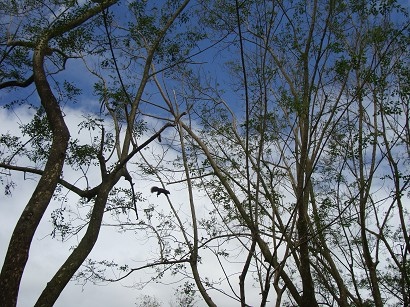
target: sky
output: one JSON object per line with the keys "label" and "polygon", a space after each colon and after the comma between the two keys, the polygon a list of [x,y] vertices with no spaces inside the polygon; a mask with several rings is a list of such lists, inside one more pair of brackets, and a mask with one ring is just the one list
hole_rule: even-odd
{"label": "sky", "polygon": [[[50,237],[51,230],[50,217],[51,211],[59,204],[53,203],[45,214],[33,240],[28,263],[22,281],[18,304],[20,306],[32,306],[46,284],[69,254],[71,246],[76,245],[76,237],[64,244]],[[136,291],[117,284],[106,286],[91,286],[87,285],[84,287],[70,283],[57,301],[56,306],[67,306],[71,305],[84,306],[129,306],[134,302],[137,295]],[[0,259],[4,259],[6,248],[15,224],[36,185],[37,176],[27,175],[25,180],[21,174],[13,173],[13,178],[16,182],[16,188],[12,190],[11,197],[0,192],[0,229]],[[101,238],[96,245],[92,255],[104,255],[106,250],[110,251],[115,250],[120,254],[128,255],[130,253],[129,244],[123,244],[123,235],[103,230]],[[17,110],[19,119],[3,109],[0,109],[0,119],[2,123],[1,133],[6,129],[13,131],[18,130],[17,121],[26,122],[29,118],[28,112],[22,108]],[[155,288],[148,291],[155,294]]]}
{"label": "sky", "polygon": [[[123,281],[116,283],[94,285],[90,282],[85,285],[80,285],[75,282],[69,283],[54,306],[133,306],[140,295],[152,295],[162,302],[164,306],[169,306],[175,295],[174,291],[180,278],[166,276],[163,281],[166,284],[156,283],[150,283],[143,290],[132,286],[137,283],[145,281],[151,276],[148,271],[139,271]],[[53,210],[62,205],[59,201],[51,202],[49,209],[45,214],[33,240],[30,255],[22,281],[18,303],[19,307],[32,306],[47,283],[69,254],[71,247],[76,245],[81,238],[81,234],[77,237],[73,237],[64,243],[50,237],[52,229],[50,216]],[[99,238],[92,252],[89,257],[98,260],[109,260],[114,259],[120,263],[139,265],[152,256],[151,252],[155,251],[153,243],[145,240],[143,231],[137,234],[116,232],[112,227],[103,227]],[[0,263],[2,263],[10,237],[17,220],[34,189],[38,178],[32,175],[13,173],[13,179],[16,183],[16,187],[11,191],[11,195],[6,195],[0,191]],[[68,105],[64,109],[67,122],[70,126],[72,133],[78,131],[77,125],[82,118],[82,111],[88,111],[99,107],[98,102],[90,91],[81,98],[81,103]],[[20,107],[11,112],[0,107],[0,134],[10,131],[19,131],[18,124],[28,122],[32,115],[32,110]],[[152,182],[137,178],[136,185],[144,195],[147,201],[137,204],[140,214],[152,204],[159,208],[167,206],[164,198],[148,193]],[[92,88],[92,80],[81,73],[80,66],[72,66],[70,62],[70,68],[61,75],[82,84],[86,88]],[[216,278],[223,276],[214,258],[209,261],[205,258],[199,269]],[[172,185],[170,198],[180,207],[187,204],[187,194],[180,187]],[[238,258],[225,267],[233,274],[229,277],[234,285],[238,285],[238,273],[242,266]],[[212,297],[218,305],[226,307],[237,306],[237,302],[232,301],[228,304],[223,296],[215,292],[211,292]],[[252,287],[251,281],[247,290],[248,297],[250,302],[259,302],[259,295],[257,289]],[[65,169],[64,177],[71,180],[76,180],[78,176]],[[206,306],[200,298],[195,306]],[[74,203],[77,199],[70,194],[69,201]],[[208,203],[204,205],[202,214],[206,213]],[[221,286],[229,291],[226,283]],[[84,135],[84,143],[90,137]],[[215,69],[216,64],[207,67]],[[5,96],[0,94],[3,103]],[[20,160],[20,164],[24,165],[24,161]],[[150,136],[144,134],[144,139]],[[200,199],[199,195],[195,196]]]}
{"label": "sky", "polygon": [[[175,292],[181,277],[166,276],[163,280],[165,284],[157,283],[150,283],[141,290],[133,285],[149,280],[152,275],[152,271],[138,271],[126,279],[116,283],[94,285],[90,282],[85,285],[78,284],[74,281],[70,282],[64,290],[54,306],[133,306],[140,295],[149,295],[155,297],[166,306],[170,306],[174,300]],[[51,217],[53,210],[62,206],[61,202],[53,201],[45,213],[33,239],[28,262],[25,269],[20,288],[18,303],[19,307],[33,306],[42,290],[71,252],[71,248],[77,244],[81,238],[81,233],[76,237],[72,237],[64,242],[50,236],[52,230]],[[145,264],[147,259],[153,258],[152,252],[156,251],[152,241],[148,241],[143,238],[144,234],[122,233],[116,231],[111,227],[103,227],[98,240],[89,257],[96,260],[113,260],[135,266]],[[13,172],[12,179],[16,186],[11,191],[11,195],[6,195],[0,191],[0,263],[2,264],[13,229],[23,209],[35,188],[38,177],[33,175]],[[79,130],[77,125],[83,118],[83,112],[98,110],[100,106],[98,101],[91,90],[96,79],[90,78],[90,74],[82,73],[84,67],[79,60],[68,60],[65,71],[61,72],[58,76],[62,80],[66,78],[86,90],[82,94],[79,102],[75,103],[71,101],[64,105],[64,112],[66,121],[73,136]],[[19,131],[19,125],[30,121],[34,111],[23,106],[9,110],[0,107],[0,134]],[[148,193],[152,183],[137,179],[136,185],[146,198],[146,202],[138,204],[139,215],[150,205],[167,206],[165,199]],[[0,92],[0,106],[20,97],[30,96],[31,102],[36,101],[35,95],[31,95],[32,87],[13,92],[12,96],[6,91]],[[179,187],[172,185],[170,198],[180,207],[187,203],[187,194]],[[215,263],[204,261],[200,269],[211,277],[221,278],[222,274]],[[230,306],[222,294],[215,292],[211,295],[220,306]],[[65,168],[64,176],[68,181],[73,182],[78,179],[78,175]],[[241,264],[225,264],[229,272],[229,265],[232,272],[240,272]],[[79,199],[70,193],[68,200],[73,204]],[[79,136],[84,143],[88,142],[90,137],[86,134]],[[235,285],[239,284],[236,273],[230,277]],[[199,295],[196,306],[205,306]],[[32,165],[26,162],[20,158],[18,165]],[[152,128],[157,128],[162,125],[152,122]],[[123,185],[128,188],[129,184],[121,181],[119,185]],[[217,70],[216,66],[212,65],[207,68]],[[94,184],[98,182],[98,176],[94,177]],[[231,306],[236,306],[237,302],[233,302]],[[205,59],[212,62],[216,59]],[[247,295],[251,297],[251,289]],[[151,136],[146,134],[143,139]],[[255,296],[259,296],[255,289]]]}
{"label": "sky", "polygon": [[[180,277],[166,276],[163,280],[164,284],[152,282],[142,289],[132,286],[136,283],[147,281],[153,273],[147,270],[134,273],[129,277],[117,283],[100,283],[96,285],[90,282],[84,285],[79,284],[74,281],[70,282],[64,290],[54,306],[85,306],[89,307],[100,306],[133,306],[141,295],[149,295],[156,298],[166,306],[171,306]],[[76,245],[81,238],[81,234],[64,242],[50,236],[52,230],[51,217],[51,212],[62,204],[58,201],[53,201],[46,212],[35,234],[31,247],[29,259],[22,279],[18,302],[19,307],[32,306],[35,302],[46,284],[51,278],[70,253],[70,248]],[[146,259],[152,258],[155,247],[152,241],[144,240],[144,231],[138,234],[118,232],[111,227],[103,227],[98,240],[89,257],[96,260],[116,260],[119,264],[140,265],[145,264]],[[0,264],[3,261],[11,234],[18,219],[36,185],[38,177],[33,175],[17,173],[13,172],[12,176],[16,186],[11,191],[11,195],[0,194]],[[24,107],[20,107],[11,112],[0,107],[0,134],[10,131],[18,131],[18,124],[30,121],[33,111]],[[137,180],[135,184],[144,194],[147,200],[138,204],[139,215],[151,204],[166,208],[167,204],[164,198],[149,193],[151,182]],[[210,277],[221,278],[221,272],[214,257],[211,261],[206,260],[206,252],[201,253],[205,260],[199,269]],[[76,131],[78,122],[82,119],[81,109],[65,108],[66,121],[72,131]],[[173,185],[169,187],[171,200],[178,206],[182,206],[188,194]],[[212,298],[221,306],[237,306],[236,302],[230,300],[229,304],[223,295],[213,291]],[[228,272],[239,273],[241,269],[239,258],[225,264]],[[248,298],[255,296],[257,303],[259,295],[257,289],[250,286],[248,290]],[[77,175],[66,170],[64,174],[67,180],[74,179]],[[233,274],[230,278],[234,285],[238,285],[238,274]],[[198,296],[196,307],[207,306]],[[74,204],[77,198],[69,195],[68,199]],[[198,215],[206,213],[207,207],[199,210]],[[19,165],[26,165],[20,159]],[[198,195],[198,203],[203,203]],[[225,283],[225,289],[229,291]]]}

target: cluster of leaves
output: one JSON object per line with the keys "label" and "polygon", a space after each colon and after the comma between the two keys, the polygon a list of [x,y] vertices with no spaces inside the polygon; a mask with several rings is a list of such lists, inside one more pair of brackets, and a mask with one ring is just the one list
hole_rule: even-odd
{"label": "cluster of leaves", "polygon": [[[105,212],[110,212],[120,231],[130,229],[147,240],[155,240],[156,259],[146,264],[157,272],[152,281],[160,281],[169,270],[171,275],[195,276],[196,285],[186,281],[176,294],[177,306],[194,306],[201,284],[213,289],[218,283],[206,277],[198,278],[194,271],[202,261],[202,251],[210,252],[219,263],[234,297],[245,304],[245,295],[235,290],[222,263],[234,259],[242,263],[240,279],[250,272],[264,296],[272,283],[277,295],[277,305],[295,305],[309,296],[328,306],[336,299],[346,305],[367,305],[373,299],[385,303],[407,303],[409,279],[407,211],[400,207],[409,188],[408,123],[408,33],[391,19],[396,10],[408,17],[395,1],[289,1],[285,2],[247,1],[240,4],[227,1],[200,1],[195,8],[200,17],[184,12],[164,34],[164,27],[183,1],[170,0],[157,3],[150,1],[130,1],[125,25],[114,17],[122,10],[105,11],[97,18],[52,39],[46,65],[49,73],[54,74],[65,68],[67,57],[98,54],[104,58],[85,66],[98,80],[93,87],[100,101],[99,116],[86,116],[69,142],[64,163],[87,182],[79,206],[87,210],[82,226],[93,225],[96,239],[101,223],[95,227],[93,213],[101,208],[100,220]],[[12,0],[10,12],[20,13],[33,8],[32,16],[21,24],[26,34],[16,44],[5,48],[0,61],[0,84],[12,79],[21,82],[30,77],[32,49],[40,34],[58,30],[97,4],[88,2],[81,5],[75,1],[51,1],[49,6],[27,1],[25,9]],[[1,161],[12,165],[18,156],[29,158],[39,170],[47,160],[53,134],[43,108],[37,108],[32,121],[19,127],[26,141],[7,132],[0,137]],[[188,188],[203,193],[206,205],[205,213],[196,215],[200,202],[190,195],[188,205],[178,199],[178,206],[168,197],[169,210],[150,203],[136,221],[129,213],[148,201],[130,179],[130,173],[157,181],[163,178],[186,183]],[[218,54],[229,54],[225,67],[237,82],[230,91],[226,86],[226,100],[199,70],[197,77],[188,60],[206,37],[211,42],[222,40]],[[123,164],[129,152],[121,152],[122,148],[137,148],[137,140],[149,131],[149,122],[145,116],[152,113],[155,120],[161,119],[176,124],[181,138],[172,140],[158,153],[155,148],[140,153],[142,158],[133,164],[140,172],[133,173]],[[98,261],[88,260],[76,278],[85,282],[114,281],[106,276],[109,269],[124,275],[134,271],[130,267],[106,260]],[[80,229],[73,226],[68,207],[62,206],[51,214],[52,237],[60,235],[63,240]],[[60,108],[66,100],[75,100],[84,92],[73,82],[55,80],[55,85],[60,91]],[[184,125],[177,111],[182,105],[177,99],[187,102],[190,125]],[[90,169],[97,166],[101,177],[94,191],[89,185]],[[158,63],[164,79],[173,76],[163,89],[156,69]],[[143,296],[140,304],[159,306],[158,300]],[[381,184],[388,193],[380,200],[375,197]],[[399,254],[393,250],[394,242],[405,242]],[[127,179],[126,187],[115,186],[122,175]],[[7,194],[13,185],[12,181],[4,180]],[[104,37],[96,36],[96,26],[101,27]],[[388,266],[379,265],[378,259],[387,259]],[[148,93],[144,93],[147,80],[151,81]],[[395,215],[402,217],[399,225],[395,225]],[[289,296],[289,303],[281,298],[283,292]],[[159,95],[154,94],[151,85],[157,86]],[[158,103],[157,97],[163,97],[164,104]],[[381,291],[383,298],[372,297]],[[181,89],[168,93],[174,86]],[[54,18],[45,18],[52,11]]]}

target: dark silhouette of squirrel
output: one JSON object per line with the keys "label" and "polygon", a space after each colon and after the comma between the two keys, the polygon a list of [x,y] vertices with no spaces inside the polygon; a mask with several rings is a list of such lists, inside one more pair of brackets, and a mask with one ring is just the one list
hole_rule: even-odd
{"label": "dark silhouette of squirrel", "polygon": [[165,195],[170,194],[170,192],[168,190],[154,186],[151,189],[151,193],[155,193],[155,192],[157,193],[157,197],[161,194],[163,193]]}

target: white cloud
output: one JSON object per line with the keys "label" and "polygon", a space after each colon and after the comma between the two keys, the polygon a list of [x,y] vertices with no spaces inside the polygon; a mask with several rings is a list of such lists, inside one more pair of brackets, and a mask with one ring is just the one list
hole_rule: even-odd
{"label": "white cloud", "polygon": [[[170,277],[165,280],[167,284],[152,283],[141,290],[132,287],[132,285],[148,280],[151,275],[146,271],[138,271],[123,281],[102,286],[98,286],[88,283],[83,287],[72,282],[66,287],[54,306],[132,306],[141,294],[145,294],[157,297],[166,307],[174,299],[175,281],[179,281],[181,277]],[[48,282],[70,253],[70,247],[76,245],[81,238],[81,234],[63,243],[50,237],[52,226],[50,222],[50,216],[52,211],[61,205],[57,202],[52,202],[46,212],[35,234],[30,251],[30,256],[22,280],[19,295],[18,306],[32,306]],[[132,232],[118,233],[111,227],[103,227],[98,240],[90,256],[96,260],[114,260],[121,264],[145,264],[147,259],[151,257],[156,248],[150,240],[146,243],[138,241],[138,237],[142,238],[145,234],[141,233],[136,235]],[[13,172],[13,179],[17,185],[9,197],[0,192],[0,258],[2,263],[5,255],[9,240],[15,225],[23,209],[35,188],[38,177],[30,175]],[[19,124],[28,122],[33,114],[32,110],[21,107],[12,112],[0,109],[0,119],[2,123],[1,134],[8,131],[17,132]],[[143,191],[148,200],[146,203],[138,204],[140,214],[151,202],[165,209],[167,205],[165,199],[149,193],[149,183],[140,180],[136,185],[139,189]],[[79,131],[77,125],[82,118],[82,111],[65,108],[66,120],[72,133]],[[188,205],[184,203],[187,196],[184,191],[178,191],[178,187],[170,186],[171,195],[177,206],[185,207],[184,212],[189,212]],[[222,273],[214,263],[205,260],[201,267],[202,271],[216,276]],[[66,169],[64,173],[66,179],[75,179],[76,174]],[[76,197],[71,193],[71,201],[76,202]],[[200,298],[197,306],[205,305]],[[233,283],[237,283],[237,278],[235,274]],[[94,176],[96,181],[99,176]],[[81,141],[87,142],[87,138]]]}
{"label": "white cloud", "polygon": [[[54,306],[132,306],[142,294],[154,296],[163,302],[163,306],[169,306],[175,297],[174,291],[181,277],[166,275],[164,279],[164,284],[156,283],[150,283],[140,291],[132,286],[148,280],[153,276],[150,270],[136,272],[120,282],[103,285],[95,285],[88,283],[84,287],[73,282],[69,282]],[[30,251],[30,255],[22,281],[19,295],[18,306],[32,306],[45,286],[65,260],[70,253],[70,248],[76,245],[81,238],[82,233],[63,243],[50,237],[52,226],[50,222],[50,216],[52,211],[59,207],[61,203],[54,201],[50,205],[44,216],[34,237]],[[90,255],[94,260],[113,260],[120,264],[127,264],[136,267],[147,263],[147,259],[152,259],[157,251],[156,240],[147,240],[143,231],[129,231],[119,233],[111,226],[103,226],[96,244]],[[24,207],[36,186],[37,177],[13,172],[13,178],[17,185],[9,197],[0,192],[0,257],[2,264],[12,231]],[[2,123],[1,134],[7,131],[18,132],[18,123],[28,122],[34,112],[21,107],[12,113],[0,108],[0,119]],[[151,204],[157,205],[159,210],[169,210],[165,197],[159,197],[149,193],[150,182],[142,178],[135,178],[135,187],[144,194],[147,199],[145,203],[138,203],[139,214],[143,216],[143,210]],[[186,191],[181,185],[169,185],[171,199],[176,207],[180,209],[181,217],[189,219],[190,212]],[[224,275],[215,258],[209,253],[202,250],[201,255],[203,260],[199,267],[200,271],[211,278],[224,280]],[[225,268],[230,275],[229,279],[234,287],[238,287],[238,277],[242,267],[240,257],[247,255],[243,253],[236,259],[225,263]],[[81,111],[65,108],[66,120],[72,134],[79,130],[77,124],[83,119]],[[211,295],[218,305],[228,306],[237,306],[237,302],[230,300],[216,291],[211,291]],[[197,216],[208,216],[207,201],[197,195],[195,199],[198,205]],[[248,298],[255,298],[255,303],[259,301],[259,290],[251,287],[252,278],[249,274]],[[71,182],[77,180],[79,175],[67,169],[64,172],[65,178]],[[73,205],[78,200],[74,193],[69,193],[69,200]],[[90,135],[76,135],[84,143],[89,141]],[[230,291],[226,281],[222,281],[221,286],[229,293]],[[92,187],[98,182],[98,174],[94,174],[93,182]],[[197,306],[206,306],[200,297],[197,302]]]}

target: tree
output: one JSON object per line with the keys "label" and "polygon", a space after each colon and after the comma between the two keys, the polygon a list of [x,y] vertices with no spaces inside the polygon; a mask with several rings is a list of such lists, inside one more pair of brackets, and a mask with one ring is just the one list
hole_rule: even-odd
{"label": "tree", "polygon": [[[53,93],[47,79],[44,63],[46,55],[51,56],[54,52],[49,45],[49,41],[75,28],[94,16],[103,9],[113,3],[107,2],[106,6],[91,7],[82,14],[72,14],[65,25],[57,24],[47,28],[30,42],[24,41],[20,42],[14,40],[7,42],[10,47],[3,51],[5,55],[20,47],[25,51],[31,47],[32,51],[32,62],[33,76],[23,81],[18,80],[5,81],[2,87],[26,84],[34,82],[44,111],[47,115],[48,123],[53,136],[49,152],[49,157],[44,167],[40,181],[17,224],[13,234],[2,270],[0,281],[0,287],[2,294],[1,305],[16,306],[19,284],[28,256],[29,249],[33,235],[50,201],[61,174],[69,139],[69,132],[66,126],[56,98]],[[41,25],[30,29],[32,33],[40,29]],[[16,79],[24,78],[24,75],[18,75]]]}
{"label": "tree", "polygon": [[[396,69],[400,70],[407,56],[408,20],[405,11],[402,18],[392,17],[399,8],[397,3],[377,2],[320,2],[293,1],[287,3],[277,2],[269,3],[249,2],[240,6],[209,2],[207,17],[215,31],[236,31],[238,59],[232,61],[232,72],[240,78],[241,96],[245,106],[244,122],[240,123],[233,103],[225,102],[219,95],[206,94],[190,103],[207,99],[209,103],[198,116],[204,129],[199,133],[188,124],[181,124],[195,144],[197,175],[212,173],[215,177],[203,178],[199,186],[208,188],[222,217],[233,215],[229,228],[232,233],[235,225],[246,227],[250,234],[248,242],[249,261],[245,261],[240,279],[242,284],[252,258],[258,271],[263,306],[272,283],[277,293],[277,306],[281,305],[282,294],[287,292],[293,304],[301,306],[332,305],[334,301],[340,306],[395,303],[400,305],[407,302],[407,289],[399,295],[392,283],[384,294],[383,272],[393,268],[380,261],[386,257],[396,263],[396,273],[403,272],[402,252],[397,260],[393,248],[395,240],[406,242],[407,228],[403,222],[396,230],[401,239],[388,235],[395,225],[390,214],[394,209],[401,213],[400,204],[403,191],[408,189],[408,182],[404,180],[394,188],[388,184],[395,192],[375,200],[374,195],[380,184],[375,178],[393,178],[398,176],[385,174],[388,152],[402,152],[409,142],[401,138],[390,139],[390,132],[380,125],[382,110],[387,107],[395,118],[388,121],[405,126],[406,102],[399,97]],[[402,168],[407,174],[408,155],[404,155]],[[240,290],[241,305],[246,305],[245,292]],[[380,211],[390,212],[385,219],[380,215]],[[218,5],[230,8],[222,11]],[[398,213],[401,220],[409,219]],[[401,278],[404,291],[406,282]],[[281,203],[286,196],[287,204]]]}
{"label": "tree", "polygon": [[[3,134],[2,141],[9,150],[9,154],[2,157],[1,167],[7,170],[28,172],[41,175],[36,189],[17,223],[11,239],[0,277],[1,306],[16,306],[20,281],[24,270],[33,236],[54,193],[58,183],[93,204],[87,228],[83,238],[66,261],[47,285],[35,306],[52,306],[65,286],[84,261],[96,242],[110,192],[122,176],[133,186],[132,178],[127,170],[126,165],[133,156],[155,139],[168,127],[174,124],[168,122],[146,141],[139,145],[136,144],[137,132],[141,127],[136,119],[145,87],[152,76],[150,68],[154,59],[160,52],[160,46],[169,29],[189,2],[172,3],[173,10],[168,11],[162,24],[157,25],[147,16],[145,22],[140,22],[140,31],[144,31],[136,42],[142,48],[146,50],[141,79],[135,86],[137,90],[132,97],[122,81],[109,30],[112,17],[107,9],[119,1],[108,1],[80,4],[73,1],[51,2],[49,5],[11,2],[5,9],[5,13],[18,19],[9,24],[7,28],[14,32],[5,33],[3,39],[1,88],[5,89],[34,86],[41,103],[36,116],[25,132],[31,136],[30,142],[22,144],[13,136]],[[103,68],[110,68],[119,75],[120,84],[112,88],[107,87],[105,76],[95,73],[102,82],[96,85],[96,91],[100,95],[102,107],[106,109],[115,126],[113,139],[111,132],[107,133],[102,122],[92,120],[84,124],[90,130],[99,129],[100,137],[89,145],[78,145],[77,140],[71,138],[63,116],[62,102],[53,90],[50,81],[51,76],[64,69],[68,59],[80,57],[85,59],[83,53],[95,53],[90,47],[97,47],[97,52],[113,56],[102,62]],[[88,186],[78,187],[62,179],[62,171],[64,163],[76,169],[98,163],[100,171],[100,183],[92,189]],[[15,166],[16,156],[30,156],[30,152],[25,147],[33,143],[38,147],[47,148],[45,152],[36,152],[31,161],[40,163],[41,168]],[[106,29],[105,43],[99,47],[100,42],[94,40],[95,46],[88,43],[98,25]],[[64,81],[65,94],[69,100],[78,89]],[[134,13],[143,13],[145,7],[133,2],[131,6]],[[120,132],[121,122],[126,124],[124,139],[120,145]],[[57,71],[53,72],[52,65],[57,66]],[[107,150],[111,155],[105,156]],[[133,195],[134,204],[137,198]]]}
{"label": "tree", "polygon": [[[93,141],[85,145],[72,138],[66,140],[65,164],[87,177],[94,162],[100,174],[100,181],[95,187],[77,188],[56,174],[55,183],[82,196],[78,209],[86,208],[86,218],[78,225],[64,223],[67,211],[55,211],[53,217],[54,233],[66,236],[77,234],[86,227],[83,239],[44,291],[37,305],[51,305],[71,277],[79,281],[115,282],[148,268],[154,273],[146,282],[160,282],[168,274],[185,286],[181,292],[181,304],[191,304],[198,292],[208,306],[217,306],[219,295],[242,306],[267,305],[274,300],[276,306],[325,306],[409,305],[408,214],[404,205],[409,190],[408,60],[409,19],[406,11],[395,1],[255,1],[237,2],[204,0],[190,5],[186,2],[166,1],[162,7],[148,2],[133,2],[128,8],[130,15],[125,24],[112,22],[120,8],[96,9],[100,5],[71,6],[86,12],[94,9],[102,14],[80,27],[82,35],[100,33],[79,49],[62,53],[81,56],[87,69],[97,79],[94,89],[100,100],[100,114],[90,116],[80,127],[94,131]],[[142,265],[86,259],[98,236],[103,217],[110,212],[117,228],[136,234],[135,246],[152,241],[153,255]],[[53,143],[41,108],[32,123],[24,128],[34,145],[46,141],[51,146],[36,146],[33,154],[13,135],[3,135],[2,144],[11,150],[1,167],[44,175],[42,169],[22,168],[13,164],[17,155],[32,157],[32,162],[47,160]],[[170,195],[161,195],[133,220],[129,214],[143,197],[133,183],[136,178],[174,187]],[[30,85],[30,75],[9,82],[14,73],[26,74],[32,64],[23,51],[3,58],[9,69],[2,80],[3,87]],[[54,41],[67,47],[73,46],[68,32]],[[128,187],[116,186],[122,176],[129,181]],[[77,50],[104,58],[96,67],[93,57]],[[73,86],[65,85],[66,95],[78,92]],[[148,134],[147,141],[139,144],[139,136]],[[154,146],[153,140],[161,141],[161,146]],[[218,268],[220,276],[212,275]],[[31,46],[23,44],[22,51]]]}
{"label": "tree", "polygon": [[161,305],[161,303],[154,297],[147,295],[143,295],[139,300],[139,301],[137,305],[139,307],[145,307],[143,306],[152,307],[160,307]]}

